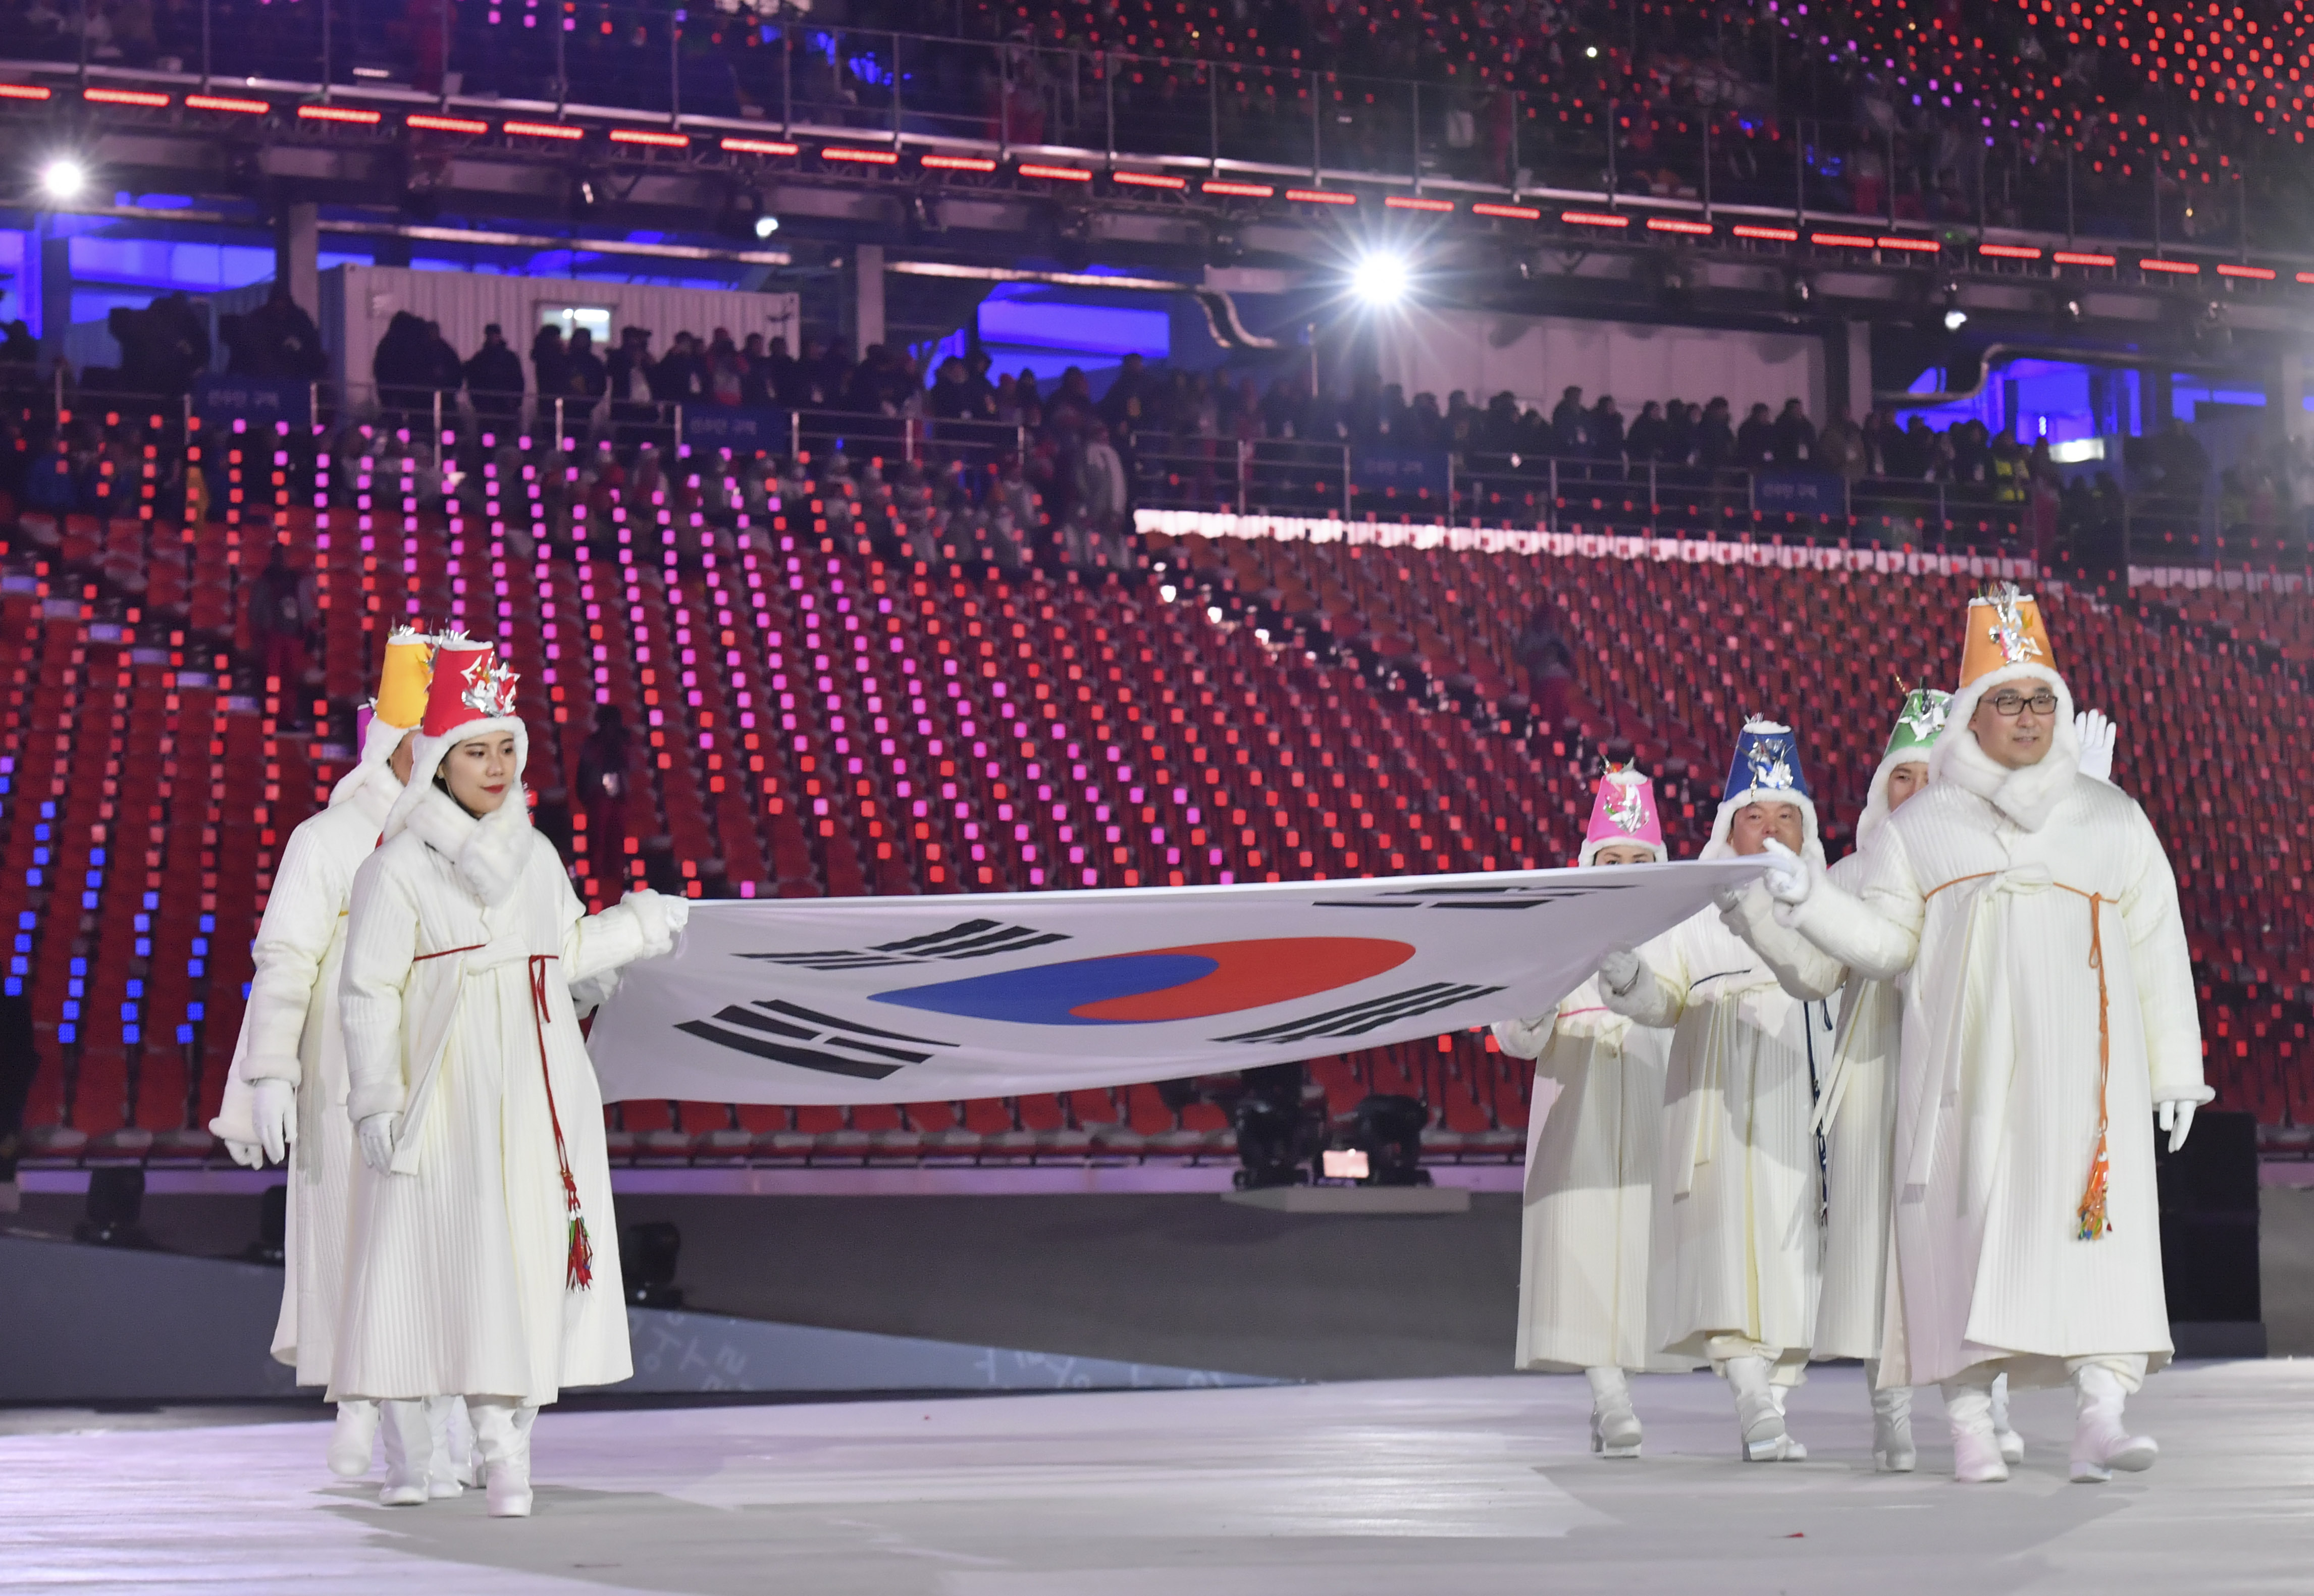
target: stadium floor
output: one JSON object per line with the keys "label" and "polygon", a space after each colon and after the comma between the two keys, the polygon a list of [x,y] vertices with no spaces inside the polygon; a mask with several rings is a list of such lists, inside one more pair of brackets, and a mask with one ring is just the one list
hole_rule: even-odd
{"label": "stadium floor", "polygon": [[2097,1488],[2064,1481],[2065,1395],[2026,1393],[2017,1406],[2029,1459],[2005,1487],[1953,1486],[1940,1421],[1922,1424],[1922,1472],[1874,1476],[1859,1371],[1823,1370],[1793,1402],[1795,1429],[1814,1451],[1804,1465],[1737,1465],[1725,1390],[1707,1376],[1652,1379],[1639,1386],[1650,1456],[1633,1464],[1595,1461],[1584,1451],[1587,1394],[1580,1379],[1511,1377],[1134,1394],[550,1412],[536,1429],[537,1515],[526,1522],[487,1520],[479,1494],[420,1509],[378,1509],[369,1486],[333,1482],[322,1468],[322,1425],[267,1411],[0,1412],[0,1560],[12,1592],[349,1592],[919,1593],[928,1596],[1395,1596],[1416,1592],[1907,1592],[2301,1589],[2314,1554],[2313,1363],[2282,1361],[2194,1365],[2158,1377],[2132,1409],[2166,1449],[2153,1472]]}

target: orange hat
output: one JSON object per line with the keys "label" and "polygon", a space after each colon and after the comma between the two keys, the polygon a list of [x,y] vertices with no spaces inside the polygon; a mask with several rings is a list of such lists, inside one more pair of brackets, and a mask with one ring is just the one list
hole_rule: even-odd
{"label": "orange hat", "polygon": [[1991,672],[2019,666],[2040,666],[2055,671],[2053,650],[2036,599],[2009,583],[1993,592],[1973,599],[1969,604],[1958,686],[1965,689]]}

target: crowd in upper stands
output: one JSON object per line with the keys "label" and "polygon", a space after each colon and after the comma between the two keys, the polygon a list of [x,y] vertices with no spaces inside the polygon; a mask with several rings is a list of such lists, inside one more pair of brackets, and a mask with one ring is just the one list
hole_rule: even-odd
{"label": "crowd in upper stands", "polygon": [[2080,226],[2081,231],[2283,245],[2307,242],[2308,25],[2300,12],[2273,4],[2177,11],[2146,0],[1948,0],[1938,6],[1674,4],[1664,0],[1432,0],[1387,6],[1300,0],[1064,0],[1034,8],[984,0],[932,8],[879,0],[816,5],[804,23],[770,0],[736,0],[670,34],[676,7],[585,3],[550,19],[536,0],[480,7],[423,0],[349,14],[326,40],[318,5],[247,0],[0,0],[14,53],[295,80],[356,69],[410,86],[795,122],[1078,145],[1228,154],[1310,164],[1313,121],[1329,167],[1431,172],[1534,183],[1755,200],[1902,218]]}

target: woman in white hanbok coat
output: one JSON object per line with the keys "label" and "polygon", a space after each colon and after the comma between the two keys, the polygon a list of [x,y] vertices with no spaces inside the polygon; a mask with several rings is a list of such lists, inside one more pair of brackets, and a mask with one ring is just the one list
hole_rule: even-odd
{"label": "woman in white hanbok coat", "polygon": [[[1830,1064],[1831,1020],[1821,1001],[1838,987],[1837,963],[1815,958],[1809,1001],[1788,996],[1776,974],[1731,928],[1745,914],[1764,914],[1756,883],[1719,911],[1706,910],[1632,953],[1610,954],[1600,973],[1604,1002],[1640,1025],[1673,1028],[1654,1200],[1648,1327],[1660,1349],[1674,1355],[1709,1360],[1734,1392],[1743,1454],[1750,1461],[1799,1460],[1806,1453],[1784,1424],[1784,1392],[1805,1380],[1818,1292],[1823,1168],[1811,1124],[1818,1072]],[[1815,817],[1788,728],[1755,721],[1744,727],[1705,859],[1759,854],[1772,836],[1820,862]]]}
{"label": "woman in white hanbok coat", "polygon": [[2151,1465],[2157,1448],[2121,1428],[2124,1398],[2169,1356],[2151,1127],[2157,1106],[2176,1146],[2207,1098],[2192,977],[2173,877],[2153,828],[2133,799],[2080,772],[2072,706],[2032,600],[2012,592],[1972,604],[1961,686],[1931,761],[1934,782],[1888,821],[1851,894],[1814,871],[1789,871],[1776,885],[1783,919],[1863,975],[1906,981],[1894,1161],[1894,1253],[1885,1296],[1881,1378],[1894,1383],[1944,1383],[1959,1479],[2006,1478],[1989,1411],[1993,1378],[2030,1385],[2072,1379],[2080,1399],[2071,1466],[2077,1480]]}
{"label": "woman in white hanbok coat", "polygon": [[[1594,976],[1564,999],[1550,1016],[1497,1024],[1493,1030],[1506,1054],[1536,1061],[1526,1165],[1515,1366],[1523,1370],[1585,1372],[1592,1390],[1591,1447],[1610,1458],[1638,1457],[1643,1436],[1626,1379],[1631,1371],[1685,1371],[1698,1362],[1656,1353],[1646,1326],[1651,1192],[1658,1144],[1668,1033],[1638,1026],[1604,1006]],[[1665,855],[1650,781],[1627,767],[1603,776],[1578,863],[1585,868],[1661,861]]]}
{"label": "woman in white hanbok coat", "polygon": [[[295,827],[284,846],[252,949],[253,972],[221,1112],[209,1126],[239,1162],[259,1168],[268,1160],[287,1163],[283,1294],[270,1351],[277,1361],[294,1367],[300,1386],[326,1386],[330,1381],[347,1243],[352,1169],[358,1161],[345,1105],[349,1089],[337,999],[348,904],[354,873],[374,851],[411,767],[406,740],[425,710],[430,639],[405,628],[388,639],[380,689],[356,765],[334,786],[328,807]],[[447,1449],[433,1447],[427,1415],[399,1404],[386,1414],[387,1477],[380,1499],[395,1506],[459,1493],[460,1484]],[[381,1415],[376,1402],[341,1400],[328,1454],[332,1471],[349,1478],[367,1473]],[[446,1426],[450,1415],[437,1409],[435,1423]]]}
{"label": "woman in white hanbok coat", "polygon": [[369,1174],[360,1186],[335,1375],[340,1394],[383,1398],[463,1392],[473,1413],[492,1515],[518,1516],[529,1512],[529,1420],[565,1387],[613,1383],[631,1374],[599,1093],[568,988],[671,949],[688,905],[643,891],[596,915],[586,915],[551,844],[532,830],[520,780],[527,739],[512,707],[512,673],[499,670],[487,647],[444,640],[410,788],[391,816],[388,839],[357,876],[343,968],[342,1006],[353,1117]]}

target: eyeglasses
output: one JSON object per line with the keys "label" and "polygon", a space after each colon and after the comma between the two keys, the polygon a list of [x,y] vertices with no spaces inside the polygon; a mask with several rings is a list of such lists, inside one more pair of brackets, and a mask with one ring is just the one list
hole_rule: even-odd
{"label": "eyeglasses", "polygon": [[1997,693],[1983,701],[1990,705],[1997,715],[2005,719],[2016,718],[2024,709],[2030,708],[2036,715],[2053,715],[2058,707],[2058,698],[2053,690],[2044,688],[2028,696],[2015,691],[2006,691]]}

